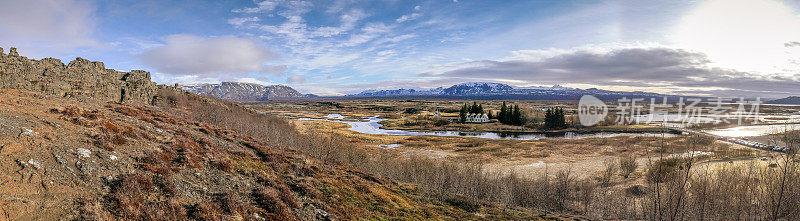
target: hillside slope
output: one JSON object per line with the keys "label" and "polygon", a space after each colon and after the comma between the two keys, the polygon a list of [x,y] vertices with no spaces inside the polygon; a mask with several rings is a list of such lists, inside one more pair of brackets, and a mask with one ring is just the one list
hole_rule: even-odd
{"label": "hillside slope", "polygon": [[[184,117],[238,110],[236,105],[184,93],[180,89],[160,87],[158,106],[79,101],[75,99],[11,89],[0,89],[0,219],[123,219],[166,220],[184,219],[309,220],[392,219],[535,219],[546,218],[486,204],[447,203],[423,196],[412,186],[403,185],[349,168],[319,161],[286,146],[322,140],[300,137],[283,119],[261,115],[252,115],[267,122],[275,136],[285,137],[289,141],[272,144],[217,125],[190,120]],[[203,111],[196,106],[215,107]]]}

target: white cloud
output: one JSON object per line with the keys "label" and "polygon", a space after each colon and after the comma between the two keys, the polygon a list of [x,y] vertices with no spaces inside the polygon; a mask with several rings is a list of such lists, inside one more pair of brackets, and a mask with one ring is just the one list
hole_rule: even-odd
{"label": "white cloud", "polygon": [[681,23],[674,30],[674,39],[679,47],[702,52],[708,55],[712,63],[718,66],[745,71],[758,72],[764,75],[783,74],[788,76],[800,72],[800,66],[791,63],[800,56],[800,51],[785,47],[787,42],[800,41],[800,15],[797,10],[792,8],[777,0],[708,0],[701,3],[681,19]]}
{"label": "white cloud", "polygon": [[161,73],[177,75],[196,75],[208,77],[218,76],[222,74],[236,74],[243,75],[250,72],[283,72],[286,68],[282,66],[264,66],[265,62],[275,57],[275,55],[253,40],[228,36],[209,38],[180,34],[182,35],[172,35],[165,38],[165,45],[153,48],[138,56],[143,63]]}
{"label": "white cloud", "polygon": [[30,49],[29,53],[51,56],[56,53],[66,52],[78,47],[101,47],[105,46],[94,38],[95,24],[93,16],[93,6],[85,2],[72,0],[2,0],[0,4],[0,42],[25,49]]}
{"label": "white cloud", "polygon": [[181,84],[185,85],[190,84],[211,83],[230,82],[238,82],[253,83],[263,85],[273,85],[277,84],[264,77],[255,77],[227,76],[211,76],[189,75],[173,75],[154,72],[152,75],[152,79],[157,82],[169,85],[176,84]]}
{"label": "white cloud", "polygon": [[236,9],[232,10],[232,12],[241,13],[252,13],[269,12],[273,10],[278,6],[278,2],[274,1],[267,0],[265,1],[259,2],[257,3],[257,7],[250,8]]}
{"label": "white cloud", "polygon": [[516,51],[512,57],[500,60],[480,60],[457,64],[451,64],[441,68],[450,69],[443,72],[429,72],[418,75],[422,77],[457,78],[468,78],[490,80],[501,80],[532,84],[578,84],[598,86],[610,89],[626,87],[655,92],[671,91],[716,93],[720,95],[731,94],[751,94],[751,96],[761,96],[788,95],[800,93],[796,86],[800,81],[800,77],[764,76],[746,72],[710,66],[711,62],[705,54],[681,49],[662,47],[639,47],[613,48],[584,46],[567,50],[559,49]]}
{"label": "white cloud", "polygon": [[236,82],[252,83],[262,85],[275,85],[275,83],[270,82],[268,79],[264,78],[252,78],[247,77],[243,78],[239,78],[234,80]]}
{"label": "white cloud", "polygon": [[411,13],[413,14],[405,15],[404,15],[396,19],[397,22],[401,23],[407,21],[413,20],[418,18],[422,16],[422,14],[420,13]]}
{"label": "white cloud", "polygon": [[335,66],[352,61],[359,58],[361,54],[340,54],[333,52],[335,53],[328,53],[313,57],[313,58],[308,60],[306,65],[302,67],[309,69],[333,68]]}
{"label": "white cloud", "polygon": [[379,90],[404,88],[409,89],[428,89],[470,81],[469,79],[457,79],[453,78],[441,79],[425,79],[418,78],[414,79],[408,79],[388,80],[375,82],[365,83],[327,84],[329,83],[307,83],[292,85],[293,88],[303,93],[310,93],[322,96],[337,96],[349,94],[355,94],[367,89],[374,89]]}
{"label": "white cloud", "polygon": [[236,18],[232,18],[228,20],[228,24],[230,24],[238,28],[244,26],[245,23],[253,22],[257,22],[261,20],[257,17],[238,17]]}
{"label": "white cloud", "polygon": [[307,80],[301,76],[298,76],[294,75],[296,76],[291,76],[287,78],[287,83],[291,84],[296,83],[303,83]]}
{"label": "white cloud", "polygon": [[358,34],[350,35],[350,39],[342,44],[342,45],[350,47],[360,45],[364,43],[368,42],[386,33],[390,32],[391,28],[382,23],[370,23],[361,29],[362,32]]}
{"label": "white cloud", "polygon": [[[402,22],[413,20],[418,18],[422,16],[422,14],[420,13],[414,12],[414,13],[408,15],[404,15],[396,19],[397,22],[400,23],[404,23]],[[413,8],[414,10],[415,11],[419,11],[421,8],[422,7],[418,5]]]}
{"label": "white cloud", "polygon": [[345,33],[355,28],[357,23],[361,20],[369,16],[361,10],[354,9],[340,16],[341,25],[337,27],[328,26],[316,28],[309,37],[328,37]]}
{"label": "white cloud", "polygon": [[[259,29],[265,32],[280,36],[281,38],[286,39],[288,44],[294,46],[300,46],[315,41],[314,38],[329,37],[345,34],[357,27],[358,23],[369,15],[360,9],[352,9],[341,14],[339,17],[341,24],[337,26],[310,27],[302,16],[309,12],[313,5],[311,2],[299,1],[289,1],[287,2],[282,2],[278,5],[283,8],[278,10],[277,14],[287,19],[283,23],[276,25],[262,25]],[[341,8],[334,11],[339,12],[343,11]]]}
{"label": "white cloud", "polygon": [[285,4],[286,9],[279,12],[278,11],[278,15],[289,18],[289,17],[293,17],[300,16],[310,11],[312,6],[313,6],[313,3],[305,1],[290,1]]}
{"label": "white cloud", "polygon": [[397,54],[396,53],[394,50],[384,50],[386,51],[381,51],[376,54],[379,56],[385,56]]}
{"label": "white cloud", "polygon": [[395,43],[409,39],[417,37],[417,35],[413,34],[402,34],[404,35],[400,35],[386,38],[376,41],[376,44],[382,44],[388,42]]}

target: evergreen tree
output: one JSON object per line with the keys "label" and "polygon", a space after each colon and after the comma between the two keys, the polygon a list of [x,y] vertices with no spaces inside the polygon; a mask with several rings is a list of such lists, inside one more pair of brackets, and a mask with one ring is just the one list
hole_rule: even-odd
{"label": "evergreen tree", "polygon": [[549,129],[552,125],[553,121],[554,122],[552,118],[552,111],[551,109],[547,109],[545,113],[545,127]]}
{"label": "evergreen tree", "polygon": [[506,119],[507,124],[515,124],[515,122],[514,118],[515,118],[513,109],[514,110],[513,106],[510,106],[507,108]]}
{"label": "evergreen tree", "polygon": [[514,125],[522,125],[522,112],[520,112],[519,107],[519,105],[514,105],[514,112],[510,115],[514,117],[511,119]]}
{"label": "evergreen tree", "polygon": [[505,124],[506,122],[507,124],[506,117],[507,113],[507,109],[508,109],[505,101],[504,101],[500,109],[500,111],[497,117],[498,121]]}
{"label": "evergreen tree", "polygon": [[565,127],[566,126],[563,108],[551,108],[546,111],[545,116],[545,128],[550,129],[560,129]]}
{"label": "evergreen tree", "polygon": [[488,111],[487,112],[487,116],[489,119],[493,119],[492,111],[490,110]]}
{"label": "evergreen tree", "polygon": [[477,111],[478,106],[476,102],[472,102],[474,103],[470,106],[469,107],[469,113],[476,113]]}
{"label": "evergreen tree", "polygon": [[460,121],[462,122],[466,122],[466,120],[468,112],[468,108],[467,104],[464,104],[461,109],[459,113]]}

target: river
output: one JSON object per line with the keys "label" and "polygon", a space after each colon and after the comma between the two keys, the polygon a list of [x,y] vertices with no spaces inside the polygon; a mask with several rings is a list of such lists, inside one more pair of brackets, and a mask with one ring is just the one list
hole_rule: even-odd
{"label": "river", "polygon": [[348,118],[340,114],[328,114],[324,119],[304,118],[290,117],[299,120],[319,120],[346,123],[351,131],[367,134],[396,135],[406,135],[415,136],[420,135],[443,136],[477,137],[478,138],[499,139],[535,140],[544,138],[557,139],[571,139],[594,138],[626,136],[657,136],[672,137],[677,135],[670,133],[633,133],[611,132],[578,133],[574,132],[487,132],[475,132],[453,131],[417,131],[386,129],[382,129],[380,122],[386,120],[376,116],[352,121],[344,120]]}

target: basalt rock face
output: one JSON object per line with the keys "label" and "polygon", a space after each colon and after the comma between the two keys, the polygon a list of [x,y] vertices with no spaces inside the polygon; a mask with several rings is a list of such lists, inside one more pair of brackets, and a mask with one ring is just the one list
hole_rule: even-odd
{"label": "basalt rock face", "polygon": [[150,80],[150,74],[144,71],[136,70],[129,72],[123,72],[105,68],[103,62],[93,62],[79,57],[65,66],[60,60],[53,58],[47,58],[40,60],[30,59],[19,55],[15,48],[11,48],[8,54],[4,54],[0,48],[0,88],[10,88],[36,91],[51,95],[56,95],[68,97],[89,98],[107,102],[125,102],[132,101],[146,103],[150,103],[155,94],[156,84]]}

